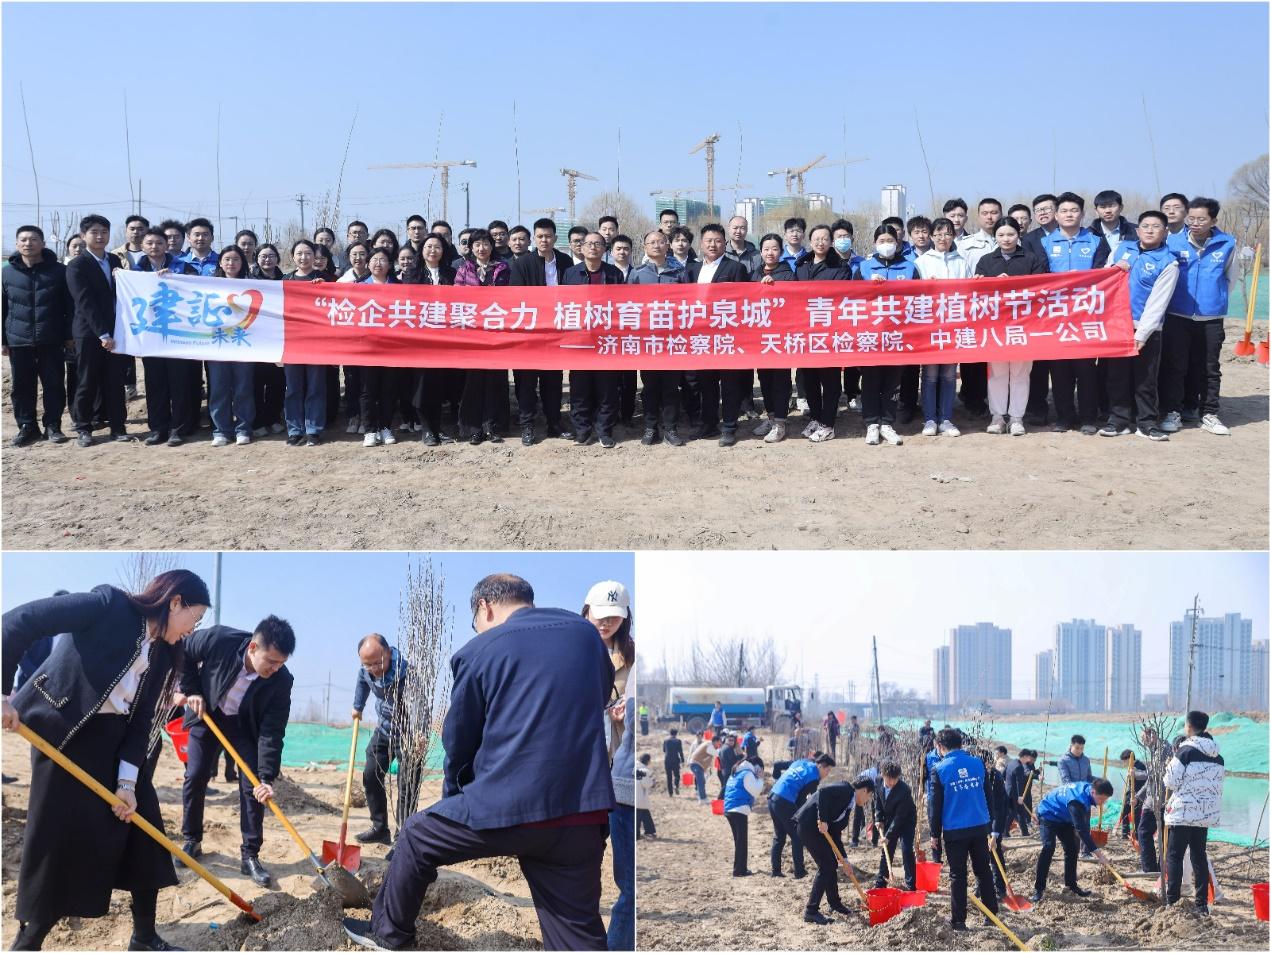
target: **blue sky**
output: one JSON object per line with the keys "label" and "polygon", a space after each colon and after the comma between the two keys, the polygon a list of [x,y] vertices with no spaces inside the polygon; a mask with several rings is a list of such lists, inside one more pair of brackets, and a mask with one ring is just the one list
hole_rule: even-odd
{"label": "blue sky", "polygon": [[[1053,647],[1053,624],[1087,617],[1107,626],[1129,622],[1141,628],[1143,692],[1163,692],[1167,688],[1169,623],[1181,619],[1198,592],[1204,616],[1237,612],[1253,620],[1253,639],[1268,638],[1268,559],[1265,553],[988,552],[838,553],[785,553],[637,554],[637,570],[643,597],[639,643],[640,655],[658,665],[665,654],[671,664],[697,634],[771,636],[785,652],[789,677],[796,677],[802,664],[805,685],[819,672],[822,689],[843,690],[854,679],[860,701],[868,698],[870,636],[878,636],[880,678],[923,693],[931,691],[933,648],[946,643],[947,628],[986,621],[1012,630],[1012,686],[1014,698],[1032,698],[1035,653]],[[766,587],[776,580],[776,599]]]}
{"label": "blue sky", "polygon": [[[364,635],[377,630],[395,643],[399,594],[408,564],[425,554],[389,553],[227,553],[222,564],[222,623],[248,630],[270,612],[289,620],[297,634],[297,650],[288,663],[298,686],[293,695],[293,715],[299,715],[311,697],[321,700],[330,671],[333,682],[331,711],[343,718],[350,707],[357,668],[356,643]],[[526,578],[535,589],[537,605],[580,610],[589,586],[604,579],[616,579],[629,587],[636,606],[632,555],[625,553],[432,553],[433,564],[445,575],[447,601],[454,606],[454,643],[456,647],[472,636],[467,600],[474,583],[490,572],[511,572]],[[120,585],[129,554],[5,553],[3,559],[3,610],[49,595],[58,588],[82,592],[102,583]],[[180,565],[202,575],[211,588],[214,559],[209,553],[180,554]]]}
{"label": "blue sky", "polygon": [[[618,183],[618,128],[622,128],[621,188],[646,203],[651,189],[704,185],[703,156],[687,154],[706,134],[719,132],[717,181],[749,183],[743,195],[779,194],[784,183],[764,173],[817,157],[869,156],[866,163],[808,173],[807,189],[874,206],[884,183],[905,183],[911,203],[926,211],[929,191],[913,122],[917,104],[938,198],[1050,191],[1054,164],[1059,187],[1157,193],[1140,94],[1147,95],[1163,191],[1221,194],[1235,167],[1267,150],[1267,6],[1263,4],[909,4],[783,4],[472,5],[199,3],[55,5],[5,3],[3,10],[3,235],[33,216],[34,193],[18,86],[24,84],[45,213],[98,210],[121,222],[131,199],[123,129],[124,93],[128,93],[133,179],[141,178],[145,212],[152,218],[216,212],[216,104],[222,103],[221,219],[224,229],[263,222],[268,198],[272,220],[299,218],[294,196],[316,197],[335,185],[350,119],[360,110],[344,177],[344,217],[391,225],[424,208],[430,171],[367,171],[369,164],[473,158],[479,166],[454,173],[450,221],[463,224],[459,181],[470,180],[473,222],[517,214],[517,178],[512,146],[512,106],[517,105],[523,209],[565,205],[564,165],[597,175],[601,182],[579,182],[579,204]],[[597,108],[562,108],[579,76],[597,82]],[[890,49],[894,68],[878,90],[877,53]],[[86,107],[85,76],[101,79],[97,103]],[[440,185],[433,182],[433,217],[440,215]]]}

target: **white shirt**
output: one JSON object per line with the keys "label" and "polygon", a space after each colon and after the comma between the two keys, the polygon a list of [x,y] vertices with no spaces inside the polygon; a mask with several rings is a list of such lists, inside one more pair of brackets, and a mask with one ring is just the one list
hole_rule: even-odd
{"label": "white shirt", "polygon": [[558,278],[556,260],[554,256],[550,258],[544,259],[545,275],[545,283],[549,286],[554,286],[558,285]]}
{"label": "white shirt", "polygon": [[703,258],[697,282],[700,284],[708,284],[712,282],[717,271],[720,263],[723,259],[723,256],[712,262],[708,262]]}
{"label": "white shirt", "polygon": [[235,681],[220,704],[221,711],[226,715],[237,715],[241,704],[251,682],[259,678],[257,672],[247,670],[246,657],[244,657],[244,665]]}
{"label": "white shirt", "polygon": [[[142,677],[149,667],[149,656],[154,643],[154,638],[148,638],[137,658],[121,678],[102,705],[98,713],[122,715],[129,715]],[[139,774],[138,766],[121,759],[118,766],[117,777],[120,781],[135,782]]]}
{"label": "white shirt", "polygon": [[440,284],[440,274],[439,267],[427,266],[431,282],[434,286]]}

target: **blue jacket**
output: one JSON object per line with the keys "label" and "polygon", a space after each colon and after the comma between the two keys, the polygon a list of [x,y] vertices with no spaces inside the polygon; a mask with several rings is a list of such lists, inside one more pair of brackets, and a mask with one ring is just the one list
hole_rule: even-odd
{"label": "blue jacket", "polygon": [[754,768],[749,761],[743,760],[736,765],[727,783],[724,795],[724,807],[726,812],[742,806],[751,807],[754,803],[754,797],[745,787],[745,775],[754,775]]}
{"label": "blue jacket", "polygon": [[929,803],[933,792],[934,780],[934,769],[941,759],[937,750],[933,747],[927,753],[924,760],[924,775],[927,799]]}
{"label": "blue jacket", "polygon": [[872,280],[873,275],[878,275],[887,280],[913,279],[917,277],[917,270],[914,262],[902,257],[894,260],[889,264],[882,261],[875,255],[871,255],[860,260],[855,269],[854,276],[855,280]]}
{"label": "blue jacket", "polygon": [[951,751],[935,765],[933,772],[932,809],[932,837],[939,837],[942,831],[963,835],[972,834],[988,835],[990,820],[985,791],[985,769],[982,761],[959,748]]}
{"label": "blue jacket", "polygon": [[1103,268],[1111,251],[1106,239],[1082,226],[1074,237],[1069,238],[1058,228],[1039,241],[1049,264],[1050,272],[1055,273]]}
{"label": "blue jacket", "polygon": [[441,739],[446,753],[442,799],[426,809],[476,830],[522,825],[585,812],[612,810],[615,802],[602,719],[614,687],[614,667],[592,625],[575,613],[560,609],[527,607],[514,612],[504,623],[474,637],[451,656],[452,690]]}
{"label": "blue jacket", "polygon": [[1039,819],[1051,824],[1064,824],[1073,826],[1086,848],[1093,851],[1096,847],[1089,833],[1089,813],[1094,804],[1091,785],[1088,781],[1061,785],[1053,789],[1042,798],[1038,806],[1037,815]]}
{"label": "blue jacket", "polygon": [[377,720],[376,731],[383,734],[392,741],[403,734],[404,725],[394,723],[398,701],[404,688],[408,674],[408,665],[400,656],[398,649],[390,647],[391,660],[388,668],[380,678],[374,678],[363,668],[359,667],[355,687],[352,708],[358,712],[362,712],[370,696],[374,694]]}
{"label": "blue jacket", "polygon": [[815,762],[807,759],[800,759],[787,768],[773,786],[768,798],[780,798],[800,806],[809,793],[815,790],[820,780],[818,768]]}
{"label": "blue jacket", "polygon": [[1228,291],[1227,272],[1237,251],[1234,237],[1215,228],[1202,250],[1198,250],[1189,241],[1187,228],[1167,238],[1167,246],[1177,254],[1180,270],[1179,279],[1168,308],[1168,313],[1186,316],[1217,317],[1226,315],[1228,307]]}

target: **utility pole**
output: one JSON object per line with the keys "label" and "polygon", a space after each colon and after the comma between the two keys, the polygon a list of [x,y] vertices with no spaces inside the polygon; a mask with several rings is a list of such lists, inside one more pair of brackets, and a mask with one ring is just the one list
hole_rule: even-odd
{"label": "utility pole", "polygon": [[883,714],[882,707],[881,690],[878,666],[877,645],[877,640],[875,635],[873,641],[874,676],[875,684],[877,715],[878,724],[881,726],[883,722]]}
{"label": "utility pole", "polygon": [[476,167],[476,160],[448,160],[434,162],[381,164],[369,166],[370,170],[397,169],[420,169],[425,168],[440,169],[440,180],[442,195],[442,219],[449,221],[448,205],[449,172],[451,167]]}
{"label": "utility pole", "polygon": [[743,642],[739,647],[738,677],[737,688],[745,687],[745,646]]}
{"label": "utility pole", "polygon": [[307,235],[307,232],[305,224],[305,215],[304,211],[306,198],[303,193],[298,196],[297,200],[299,204],[301,230],[303,234]]}
{"label": "utility pole", "polygon": [[324,724],[330,724],[330,701],[332,678],[331,670],[329,668],[327,686],[326,686],[324,698]]}
{"label": "utility pole", "polygon": [[470,228],[470,183],[466,181],[460,185],[464,193],[465,197],[465,213],[464,228]]}
{"label": "utility pole", "polygon": [[213,625],[219,625],[221,618],[222,560],[222,552],[216,551],[214,558],[213,587],[213,606],[212,610],[213,620]]}
{"label": "utility pole", "polygon": [[1195,653],[1197,645],[1199,605],[1199,594],[1194,597],[1192,612],[1192,622],[1188,654],[1188,668],[1186,702],[1184,712],[1191,711],[1192,682],[1195,663]]}
{"label": "utility pole", "polygon": [[231,218],[234,224],[234,229],[236,236],[238,231],[238,227],[239,215],[230,215]]}
{"label": "utility pole", "polygon": [[137,214],[142,216],[142,181],[139,177],[137,184]]}

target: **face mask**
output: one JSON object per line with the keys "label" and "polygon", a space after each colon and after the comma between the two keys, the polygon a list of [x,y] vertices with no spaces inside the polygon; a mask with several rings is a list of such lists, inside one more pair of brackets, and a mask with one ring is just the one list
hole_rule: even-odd
{"label": "face mask", "polygon": [[847,237],[835,240],[833,244],[836,251],[840,254],[847,254],[851,252],[852,246],[852,239]]}
{"label": "face mask", "polygon": [[896,252],[897,247],[895,243],[888,242],[882,243],[876,245],[876,251],[879,256],[886,259],[894,256]]}

